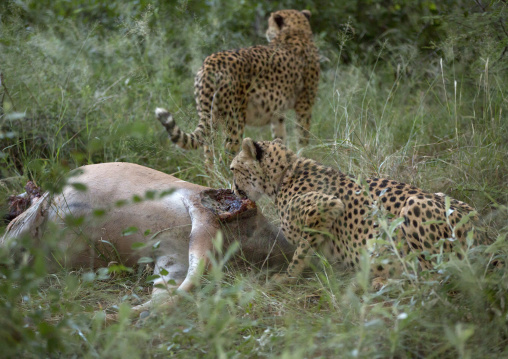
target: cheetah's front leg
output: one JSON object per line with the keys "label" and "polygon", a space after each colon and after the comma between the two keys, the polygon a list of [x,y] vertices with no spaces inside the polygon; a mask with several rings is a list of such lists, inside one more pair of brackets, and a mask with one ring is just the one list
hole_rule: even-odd
{"label": "cheetah's front leg", "polygon": [[297,128],[299,132],[299,147],[303,147],[308,145],[310,137],[310,131],[311,111],[311,107],[304,104],[297,107],[295,111],[297,115],[297,120],[298,124]]}
{"label": "cheetah's front leg", "polygon": [[302,237],[290,263],[286,273],[280,274],[275,274],[272,278],[276,283],[281,284],[290,284],[295,282],[304,269],[308,266],[311,257],[313,253],[313,249],[310,242],[317,243],[321,244],[323,238],[317,238],[321,236],[311,236],[316,238],[310,238],[306,235]]}
{"label": "cheetah's front leg", "polygon": [[292,197],[287,206],[287,214],[282,222],[283,230],[287,239],[297,247],[286,274],[274,276],[274,280],[279,283],[287,283],[294,282],[304,269],[308,266],[313,250],[318,250],[325,241],[331,236],[330,230],[332,225],[337,218],[343,214],[344,209],[344,205],[342,201],[336,197],[316,192],[309,192],[302,195],[296,195]]}
{"label": "cheetah's front leg", "polygon": [[229,119],[227,123],[227,136],[225,144],[225,148],[227,156],[229,156],[228,161],[230,163],[233,157],[238,153],[243,136],[245,128],[246,120],[246,104],[238,104],[239,109],[229,114]]}
{"label": "cheetah's front leg", "polygon": [[286,138],[286,134],[285,119],[283,116],[278,116],[280,117],[276,117],[272,118],[271,125],[272,138],[275,139],[279,138],[284,142]]}

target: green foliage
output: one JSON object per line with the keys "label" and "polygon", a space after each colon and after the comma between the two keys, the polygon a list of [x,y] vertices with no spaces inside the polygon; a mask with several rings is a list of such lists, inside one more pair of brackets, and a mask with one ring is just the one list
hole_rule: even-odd
{"label": "green foliage", "polygon": [[[51,192],[60,192],[68,171],[85,164],[113,161],[135,162],[211,187],[231,186],[231,175],[226,166],[218,167],[213,175],[205,175],[201,151],[183,151],[172,146],[152,113],[157,106],[168,107],[185,130],[193,129],[197,122],[193,96],[193,76],[207,55],[220,50],[265,43],[266,16],[280,7],[312,10],[311,24],[323,58],[321,83],[313,117],[311,145],[300,153],[360,177],[386,176],[436,192],[443,192],[476,206],[493,245],[465,250],[463,260],[436,257],[436,268],[414,275],[414,258],[404,259],[405,274],[377,292],[369,287],[367,255],[358,274],[343,273],[325,262],[297,286],[270,289],[256,271],[225,264],[224,257],[217,260],[215,270],[203,278],[200,289],[184,297],[178,309],[130,323],[127,306],[148,298],[151,276],[121,265],[97,272],[50,272],[46,259],[58,252],[57,243],[64,234],[50,227],[41,247],[32,245],[29,237],[18,243],[26,251],[0,247],[0,343],[5,357],[165,357],[172,355],[183,357],[507,357],[507,304],[508,163],[507,78],[508,37],[506,22],[508,7],[505,1],[350,0],[337,2],[286,0],[259,3],[221,0],[139,1],[17,0],[0,4],[0,213],[6,212],[5,200],[9,194],[20,193],[29,178]],[[375,245],[389,246],[397,225],[378,214],[384,233]],[[102,309],[118,306],[120,322],[104,328]],[[269,139],[269,129],[247,129],[247,136]],[[296,149],[293,116],[289,114],[288,144]],[[131,199],[135,203],[164,194],[148,193]],[[69,227],[81,226],[83,218],[67,218]],[[262,211],[273,215],[273,206],[261,201]],[[94,211],[97,219],[108,213],[106,208]],[[139,230],[126,227],[125,236]]]}

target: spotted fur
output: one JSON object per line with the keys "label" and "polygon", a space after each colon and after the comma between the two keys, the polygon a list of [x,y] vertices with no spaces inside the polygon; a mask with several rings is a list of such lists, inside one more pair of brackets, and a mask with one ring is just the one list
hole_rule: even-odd
{"label": "spotted fur", "polygon": [[308,144],[311,112],[317,92],[320,69],[318,51],[314,44],[309,20],[310,11],[282,10],[270,14],[266,35],[270,43],[265,46],[254,46],[237,50],[224,51],[213,54],[206,58],[195,79],[195,94],[199,123],[196,129],[191,133],[185,133],[177,125],[168,111],[158,108],[156,112],[157,118],[165,127],[172,141],[183,149],[195,149],[202,145],[208,162],[212,161],[211,144],[212,131],[217,131],[221,126],[226,132],[225,145],[227,152],[234,154],[238,151],[245,125],[260,126],[271,124],[273,138],[284,139],[286,135],[283,112],[292,108],[296,111],[301,146]]}
{"label": "spotted fur", "polygon": [[[242,144],[242,151],[233,159],[231,167],[234,177],[234,192],[256,200],[265,193],[275,202],[281,222],[283,232],[288,240],[297,247],[286,275],[276,277],[281,282],[293,281],[307,265],[310,252],[317,249],[330,260],[354,268],[359,265],[362,249],[366,249],[374,257],[385,254],[386,247],[372,249],[372,240],[382,237],[377,214],[382,213],[389,217],[402,219],[395,238],[400,256],[417,250],[421,268],[429,268],[431,262],[424,252],[436,254],[442,249],[437,243],[443,238],[442,250],[449,252],[456,243],[465,244],[467,233],[473,229],[472,223],[477,220],[475,211],[466,203],[450,198],[447,212],[446,197],[442,194],[431,194],[408,184],[381,178],[369,178],[363,182],[310,159],[298,157],[278,140],[259,142],[246,138]],[[384,279],[400,270],[396,261],[383,264],[373,262],[371,271],[375,281]],[[473,239],[476,245],[479,240],[479,234],[474,230]]]}

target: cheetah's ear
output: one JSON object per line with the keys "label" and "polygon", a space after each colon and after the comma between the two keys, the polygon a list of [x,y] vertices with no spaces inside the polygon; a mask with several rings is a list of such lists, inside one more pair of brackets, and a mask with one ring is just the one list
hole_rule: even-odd
{"label": "cheetah's ear", "polygon": [[273,140],[272,143],[282,145],[284,144],[282,140],[283,139],[277,138]]}
{"label": "cheetah's ear", "polygon": [[280,15],[274,15],[274,20],[278,27],[281,28],[283,27],[284,23],[284,18]]}
{"label": "cheetah's ear", "polygon": [[259,144],[255,142],[250,138],[245,138],[242,143],[242,149],[245,153],[248,156],[252,158],[256,158],[256,160],[260,161],[263,155],[263,149]]}
{"label": "cheetah's ear", "polygon": [[254,141],[250,138],[244,138],[242,144],[242,149],[247,156],[254,158],[256,157],[256,149],[254,143]]}
{"label": "cheetah's ear", "polygon": [[303,15],[305,15],[307,19],[310,19],[311,15],[311,12],[308,10],[303,10],[301,11]]}

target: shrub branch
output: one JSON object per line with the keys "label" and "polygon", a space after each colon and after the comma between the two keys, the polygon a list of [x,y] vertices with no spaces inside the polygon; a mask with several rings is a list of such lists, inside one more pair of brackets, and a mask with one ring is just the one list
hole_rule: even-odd
{"label": "shrub branch", "polygon": [[13,100],[10,95],[7,87],[4,80],[3,73],[0,72],[0,85],[3,87],[4,91],[3,96],[2,94],[2,99],[0,103],[0,114],[3,114],[3,106],[5,95],[7,95],[15,111],[17,111]]}

